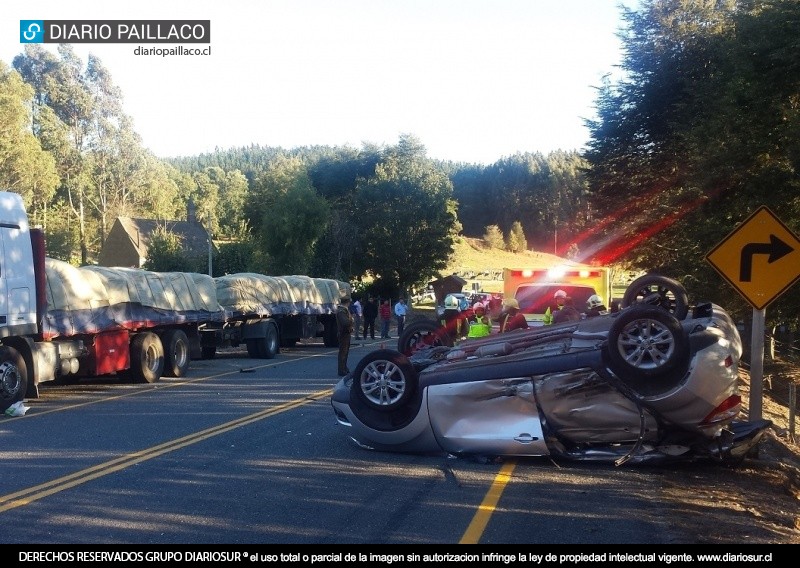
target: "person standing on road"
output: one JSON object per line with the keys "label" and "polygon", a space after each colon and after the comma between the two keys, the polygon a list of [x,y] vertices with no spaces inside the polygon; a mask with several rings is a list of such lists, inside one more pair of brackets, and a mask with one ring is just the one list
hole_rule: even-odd
{"label": "person standing on road", "polygon": [[363,314],[364,320],[363,337],[366,341],[369,330],[371,339],[375,339],[375,321],[378,315],[378,307],[374,298],[372,295],[369,295],[363,306]]}
{"label": "person standing on road", "polygon": [[555,292],[554,297],[556,304],[553,310],[549,305],[544,315],[543,322],[544,325],[549,325],[554,323],[555,314],[563,309],[565,301],[567,294],[564,290],[560,289]]}
{"label": "person standing on road", "polygon": [[586,317],[589,318],[595,317],[600,315],[604,315],[608,313],[602,299],[601,299],[599,295],[595,294],[587,299],[587,306]]}
{"label": "person standing on road", "polygon": [[580,313],[574,305],[572,297],[568,296],[564,299],[564,303],[560,310],[556,311],[553,317],[553,324],[562,323],[572,321],[580,321],[581,317]]}
{"label": "person standing on road", "polygon": [[518,301],[514,298],[508,298],[503,300],[503,309],[500,318],[500,333],[508,332],[517,329],[528,329],[529,325],[524,315],[520,310]]}
{"label": "person standing on road", "polygon": [[354,321],[349,309],[351,299],[345,296],[337,308],[336,316],[339,348],[338,355],[338,376],[344,376],[350,373],[347,362],[349,352]]}
{"label": "person standing on road", "polygon": [[361,339],[359,335],[362,327],[363,319],[363,313],[362,306],[360,301],[357,297],[352,303],[350,309],[351,314],[353,315],[354,322],[355,340]]}
{"label": "person standing on road", "polygon": [[480,302],[476,302],[472,307],[473,315],[467,320],[468,328],[467,338],[485,337],[491,334],[491,322],[488,316],[487,317],[484,304]]}
{"label": "person standing on road", "polygon": [[462,325],[462,321],[463,317],[459,305],[459,300],[454,296],[449,294],[445,297],[444,304],[444,308],[440,322],[446,332],[454,342],[458,341],[461,337],[462,328],[467,324]]}
{"label": "person standing on road", "polygon": [[379,309],[379,314],[381,321],[381,339],[390,339],[389,333],[391,321],[391,313],[390,300],[386,299],[381,302]]}
{"label": "person standing on road", "polygon": [[405,319],[407,315],[408,309],[405,299],[401,297],[394,307],[394,311],[397,321],[397,336],[400,337],[403,332]]}

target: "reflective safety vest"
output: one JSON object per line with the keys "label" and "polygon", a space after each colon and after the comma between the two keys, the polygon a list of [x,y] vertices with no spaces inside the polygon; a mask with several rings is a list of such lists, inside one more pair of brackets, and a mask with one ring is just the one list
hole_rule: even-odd
{"label": "reflective safety vest", "polygon": [[[545,312],[543,319],[543,323],[544,325],[548,325],[552,324],[554,319],[554,315],[552,312],[550,307],[548,306],[547,310]],[[556,310],[557,311],[563,309],[563,306],[558,306]]]}
{"label": "reflective safety vest", "polygon": [[491,324],[486,316],[481,317],[477,317],[473,320],[469,320],[469,328],[467,337],[470,338],[484,337],[491,334]]}

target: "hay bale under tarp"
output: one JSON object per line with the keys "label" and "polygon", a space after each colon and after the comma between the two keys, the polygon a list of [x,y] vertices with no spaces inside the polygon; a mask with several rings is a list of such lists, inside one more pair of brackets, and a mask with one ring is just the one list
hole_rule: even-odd
{"label": "hay bale under tarp", "polygon": [[118,329],[132,329],[193,322],[224,321],[224,312],[217,302],[214,280],[205,274],[170,272],[157,273],[139,269],[90,266],[77,268],[63,261],[47,258],[45,262],[47,281],[47,311],[43,319],[43,330],[46,337],[66,336],[96,333]]}
{"label": "hay bale under tarp", "polygon": [[350,296],[350,286],[347,282],[298,275],[280,276],[270,276],[254,273],[236,273],[215,278],[218,302],[225,312],[227,317],[241,317],[253,315],[263,317],[282,315],[317,315],[334,314],[342,296]]}

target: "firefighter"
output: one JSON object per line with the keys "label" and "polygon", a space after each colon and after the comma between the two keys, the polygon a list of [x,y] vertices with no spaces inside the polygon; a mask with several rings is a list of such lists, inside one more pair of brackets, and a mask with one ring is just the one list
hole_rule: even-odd
{"label": "firefighter", "polygon": [[445,328],[447,333],[456,341],[462,337],[462,331],[465,327],[463,320],[465,319],[459,304],[459,299],[455,296],[449,294],[445,297],[444,304],[444,311],[440,323]]}
{"label": "firefighter", "polygon": [[564,290],[560,289],[554,293],[555,306],[553,310],[549,305],[544,315],[543,321],[544,325],[549,325],[553,323],[553,314],[555,311],[559,311],[563,309],[567,297],[567,293]]}

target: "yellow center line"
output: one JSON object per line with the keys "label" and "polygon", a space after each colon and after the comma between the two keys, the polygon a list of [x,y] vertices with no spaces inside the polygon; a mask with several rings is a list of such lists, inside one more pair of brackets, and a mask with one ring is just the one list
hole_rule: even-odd
{"label": "yellow center line", "polygon": [[[0,513],[23,506],[46,497],[165,454],[235,429],[333,395],[333,389],[326,389],[280,405],[219,425],[96,465],[50,481],[0,497]],[[516,465],[515,459],[504,463],[493,482],[461,539],[459,544],[477,544],[498,504],[500,498],[511,477]],[[152,390],[142,390],[97,400],[84,402],[65,407],[43,411],[21,417],[28,418],[106,401],[120,399],[144,393]],[[179,382],[158,385],[157,388],[170,388],[235,374],[241,371],[236,370]],[[248,367],[254,369],[272,367],[298,360],[292,359],[252,367]],[[317,354],[301,358],[318,357],[328,355],[329,353]]]}
{"label": "yellow center line", "polygon": [[[221,372],[217,374],[167,383],[161,381],[151,384],[151,388],[144,388],[132,392],[128,392],[117,395],[107,396],[99,399],[69,404],[61,407],[45,410],[37,408],[35,412],[27,413],[21,417],[17,417],[17,420],[22,419],[31,419],[52,413],[65,411],[105,402],[117,400],[152,392],[158,390],[172,388],[241,373],[241,369]],[[254,370],[274,367],[303,359],[328,356],[331,352],[320,354],[307,355],[291,359],[276,361],[267,364],[242,367]]]}
{"label": "yellow center line", "polygon": [[264,410],[256,413],[179,438],[93,466],[47,482],[0,497],[0,513],[22,506],[59,492],[124,469],[134,465],[182,448],[234,429],[333,395],[331,389],[327,389]]}
{"label": "yellow center line", "polygon": [[511,460],[504,463],[466,530],[459,543],[460,544],[478,544],[483,533],[492,515],[495,510],[501,496],[510,479],[516,464],[516,460]]}

